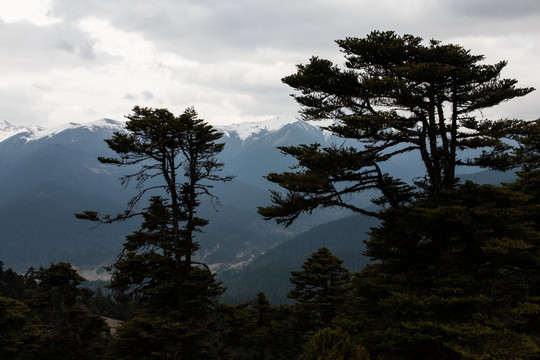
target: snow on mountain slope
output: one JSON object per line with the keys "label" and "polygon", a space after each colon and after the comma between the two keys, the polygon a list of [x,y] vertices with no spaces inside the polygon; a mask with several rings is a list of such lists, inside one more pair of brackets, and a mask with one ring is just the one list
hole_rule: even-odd
{"label": "snow on mountain slope", "polygon": [[257,122],[248,122],[232,124],[232,125],[217,126],[217,128],[224,132],[225,135],[231,137],[235,134],[243,141],[256,134],[263,132],[269,132],[277,130],[286,125],[300,120],[294,117],[283,117],[281,118],[275,118],[268,120]]}
{"label": "snow on mountain slope", "polygon": [[[10,124],[2,123],[0,149],[0,258],[8,266],[24,271],[30,266],[36,267],[51,261],[68,261],[78,266],[97,266],[110,261],[110,256],[114,257],[127,231],[108,235],[106,229],[99,237],[91,230],[92,225],[76,220],[72,213],[87,209],[113,214],[121,211],[136,189],[132,187],[124,188],[117,179],[131,170],[99,164],[97,156],[114,156],[103,140],[111,137],[114,131],[123,131],[125,122],[103,119],[91,123],[80,124],[72,123],[48,129],[33,127],[18,128]],[[226,165],[226,175],[236,175],[234,182],[216,185],[214,189],[221,202],[219,210],[209,204],[201,209],[201,214],[210,220],[210,224],[200,236],[202,246],[200,256],[206,263],[224,268],[248,261],[277,243],[322,221],[328,221],[328,216],[312,217],[285,231],[273,222],[264,221],[256,212],[257,207],[268,203],[268,182],[262,177],[272,171],[285,171],[292,159],[285,159],[276,146],[289,145],[298,141],[305,143],[320,141],[321,133],[316,127],[290,117],[282,121],[228,126],[229,136],[225,135],[222,140],[227,143],[222,159]],[[238,133],[245,137],[246,142],[240,141]],[[108,200],[108,205],[99,199]],[[113,247],[104,247],[103,242]]]}
{"label": "snow on mountain slope", "polygon": [[17,134],[25,132],[30,133],[36,133],[43,130],[43,128],[36,126],[30,126],[26,127],[22,126],[16,126],[6,121],[0,121],[0,142],[8,138]]}
{"label": "snow on mountain slope", "polygon": [[[83,124],[72,122],[46,129],[36,125],[28,126],[15,126],[6,121],[0,121],[0,142],[18,134],[27,141],[34,141],[49,137],[49,138],[66,130],[84,128],[93,131],[100,129],[107,129],[113,132],[120,131],[124,131],[125,123],[126,122],[104,118],[96,121]],[[289,124],[297,123],[301,124],[307,129],[319,131],[319,127],[330,125],[332,121],[310,122],[305,122],[293,116],[287,117],[280,117],[258,122],[245,122],[228,125],[216,126],[216,128],[223,132],[227,137],[231,138],[237,136],[240,140],[244,141],[251,137],[256,136],[262,133],[266,134],[277,131]],[[329,133],[325,131],[325,137],[329,137]]]}
{"label": "snow on mountain slope", "polygon": [[6,121],[0,121],[0,142],[1,142],[13,136],[20,134],[19,136],[27,141],[35,141],[45,138],[49,138],[64,131],[72,129],[87,129],[91,131],[95,131],[99,129],[105,129],[114,132],[118,131],[120,132],[124,131],[125,122],[104,118],[96,121],[82,124],[72,122],[58,126],[46,129],[36,125],[26,126],[27,127],[19,126],[15,126]]}
{"label": "snow on mountain slope", "polygon": [[35,131],[29,132],[25,139],[28,141],[34,141],[53,136],[67,130],[74,129],[87,129],[92,132],[101,129],[109,130],[112,132],[123,132],[124,130],[125,122],[104,118],[99,120],[92,122],[81,124],[73,122],[48,129],[42,129],[39,131]]}

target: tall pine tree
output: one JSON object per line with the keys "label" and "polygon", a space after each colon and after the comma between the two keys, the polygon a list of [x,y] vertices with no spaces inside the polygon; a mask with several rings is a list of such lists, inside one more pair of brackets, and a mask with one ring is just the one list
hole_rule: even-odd
{"label": "tall pine tree", "polygon": [[[112,139],[106,140],[110,148],[119,155],[115,158],[99,158],[100,162],[123,166],[139,166],[138,170],[121,178],[125,185],[134,180],[140,192],[133,198],[125,212],[115,217],[102,216],[91,210],[77,216],[83,218],[105,222],[121,220],[136,214],[135,205],[152,193],[148,207],[142,211],[143,221],[141,229],[126,237],[123,250],[115,263],[111,266],[112,274],[111,286],[117,294],[136,294],[142,297],[142,310],[134,318],[119,329],[115,349],[132,358],[181,358],[187,360],[198,358],[202,352],[210,313],[218,297],[224,290],[206,265],[195,261],[193,257],[199,246],[196,236],[209,221],[196,215],[203,196],[215,197],[211,192],[213,181],[230,181],[231,177],[218,175],[224,165],[215,158],[222,150],[225,144],[217,142],[223,135],[200,119],[192,107],[179,116],[175,116],[166,109],[155,109],[135,107],[126,124],[127,133],[115,133]],[[146,185],[149,179],[153,179],[152,185]]]}
{"label": "tall pine tree", "polygon": [[[382,195],[377,203],[386,203],[394,207],[407,203],[416,191],[438,194],[457,185],[456,167],[472,165],[503,169],[513,166],[510,146],[506,140],[518,122],[511,120],[490,120],[474,117],[481,111],[516,97],[524,96],[535,89],[516,87],[517,80],[501,78],[501,72],[507,64],[503,61],[490,65],[483,63],[484,56],[474,55],[459,45],[443,44],[434,40],[425,45],[421,38],[410,35],[400,36],[391,31],[385,32],[374,31],[364,38],[348,38],[337,41],[346,59],[344,70],[331,62],[314,56],[307,65],[298,65],[297,73],[286,77],[282,80],[299,92],[293,96],[302,107],[301,112],[305,120],[333,119],[337,123],[326,128],[338,136],[358,141],[359,147],[336,146],[322,149],[319,144],[281,147],[282,151],[298,160],[296,171],[267,175],[268,180],[284,188],[286,193],[271,191],[273,205],[259,208],[259,214],[289,225],[303,212],[310,212],[316,208],[337,206],[373,216],[378,215],[347,200],[353,195],[369,189],[377,189]],[[383,171],[381,165],[394,156],[415,151],[422,160],[425,170],[415,186],[405,185],[402,181]],[[466,149],[478,150],[478,156],[463,155]]]}
{"label": "tall pine tree", "polygon": [[[381,218],[381,226],[373,230],[367,244],[367,254],[375,261],[357,276],[355,305],[348,309],[355,318],[338,320],[349,333],[359,336],[372,358],[387,359],[530,359],[539,356],[537,317],[540,310],[538,283],[540,251],[538,221],[530,214],[538,214],[537,204],[531,202],[531,194],[516,188],[459,184],[456,167],[471,165],[503,170],[515,167],[519,158],[524,162],[530,191],[535,185],[530,176],[537,142],[527,132],[533,124],[515,120],[491,120],[474,117],[482,110],[531,92],[533,88],[517,88],[517,80],[500,78],[506,62],[490,65],[483,63],[483,56],[473,55],[461,46],[431,41],[425,46],[420,38],[409,35],[399,36],[392,32],[373,32],[364,38],[348,38],[337,42],[346,56],[346,68],[342,69],[326,60],[315,57],[306,65],[299,65],[297,73],[284,78],[284,82],[300,92],[294,95],[306,120],[333,119],[336,123],[326,128],[338,136],[359,141],[359,146],[321,148],[319,144],[281,147],[282,151],[298,159],[298,165],[289,172],[268,175],[267,179],[285,188],[286,194],[272,190],[273,205],[258,209],[265,218],[289,225],[303,212],[309,212],[319,207],[338,206]],[[407,184],[382,170],[383,163],[392,157],[412,152],[419,155],[426,171],[413,183]],[[355,205],[350,198],[367,189],[377,189],[381,196],[373,201],[387,207],[373,212]],[[515,155],[512,140],[520,140],[521,151]]]}

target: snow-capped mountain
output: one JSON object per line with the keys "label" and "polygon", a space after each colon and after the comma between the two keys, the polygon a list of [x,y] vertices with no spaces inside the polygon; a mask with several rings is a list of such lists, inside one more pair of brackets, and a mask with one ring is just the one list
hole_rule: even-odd
{"label": "snow-capped mountain", "polygon": [[[92,224],[74,218],[73,213],[88,209],[111,213],[120,212],[136,190],[131,187],[124,189],[118,179],[130,169],[104,165],[97,161],[97,156],[114,156],[103,140],[112,136],[113,132],[122,131],[125,123],[108,119],[103,119],[85,124],[72,123],[49,129],[34,127],[17,127],[4,122],[0,131],[0,261],[21,271],[54,261],[69,261],[83,269],[110,263],[119,251],[124,236],[137,228],[137,224],[118,224],[113,227],[102,226],[92,230]],[[215,191],[220,198],[222,206],[217,212],[211,205],[200,210],[212,222],[199,237],[202,247],[199,253],[206,263],[211,264],[216,270],[247,262],[257,255],[285,239],[322,221],[322,216],[308,217],[291,228],[284,229],[271,222],[264,221],[256,212],[256,208],[269,203],[268,189],[271,185],[262,177],[270,172],[286,171],[293,161],[282,155],[276,146],[318,142],[324,144],[327,139],[318,126],[292,118],[256,123],[247,123],[222,127],[225,149],[221,155],[225,174],[237,176],[233,182],[216,185]],[[324,217],[324,222],[341,215],[335,213]]]}
{"label": "snow-capped mountain", "polygon": [[19,139],[23,139],[27,141],[39,141],[40,139],[49,138],[66,131],[80,129],[84,129],[92,132],[97,131],[105,130],[113,132],[118,131],[124,131],[125,122],[118,121],[110,119],[104,118],[96,121],[82,124],[72,122],[65,124],[49,128],[44,128],[36,125],[28,126],[15,126],[6,121],[0,122],[0,142],[16,136]]}
{"label": "snow-capped mountain", "polygon": [[0,121],[0,142],[10,137],[20,133],[39,133],[43,128],[36,126],[30,126],[26,127],[22,126],[16,126],[6,121]]}
{"label": "snow-capped mountain", "polygon": [[297,122],[300,120],[295,117],[278,117],[273,119],[257,122],[246,122],[229,125],[216,126],[228,137],[237,137],[241,140],[244,141],[257,135],[263,133],[267,133],[278,130],[288,124]]}
{"label": "snow-capped mountain", "polygon": [[[126,204],[136,191],[133,187],[124,188],[117,179],[131,170],[102,164],[96,160],[98,156],[114,156],[104,141],[118,131],[124,131],[124,122],[107,119],[102,119],[91,123],[83,124],[72,123],[49,129],[34,126],[17,127],[5,122],[0,123],[0,259],[6,266],[22,272],[29,268],[60,261],[72,262],[88,279],[94,278],[102,265],[110,265],[118,254],[125,236],[139,227],[138,220],[94,228],[94,224],[75,219],[73,214],[85,210],[96,210],[100,212],[114,214],[125,209]],[[324,232],[336,233],[337,239],[328,238],[334,245],[347,238],[345,230],[353,233],[349,238],[357,239],[365,229],[358,230],[354,224],[345,226],[343,222],[333,225],[327,222],[346,216],[348,212],[326,211],[304,216],[287,229],[262,219],[256,212],[257,206],[269,205],[268,189],[273,186],[263,177],[269,173],[286,171],[294,164],[293,159],[282,154],[276,147],[290,145],[319,143],[323,146],[343,143],[343,139],[337,138],[319,128],[330,123],[306,122],[290,117],[255,123],[246,123],[217,127],[223,132],[224,150],[220,155],[224,165],[224,174],[237,176],[232,182],[216,185],[213,192],[220,197],[221,205],[217,209],[209,205],[201,207],[201,216],[210,220],[209,224],[197,238],[201,245],[198,256],[222,275],[226,269],[239,268],[249,263],[246,271],[253,281],[229,274],[227,278],[229,289],[257,283],[253,278],[259,274],[256,262],[262,261],[264,270],[275,272],[280,266],[286,283],[289,267],[283,269],[286,257],[291,256],[290,241],[302,240],[302,252],[294,250],[298,258],[317,250],[310,234],[322,232],[316,225],[327,223]],[[408,179],[421,176],[423,171],[419,160],[412,154],[406,154],[383,165],[395,175]],[[346,243],[339,246],[348,254],[361,254],[361,241],[354,241],[350,249]],[[369,205],[370,194],[362,194],[365,198],[357,199]],[[260,254],[272,254],[272,261]],[[302,233],[313,228],[311,233]]]}

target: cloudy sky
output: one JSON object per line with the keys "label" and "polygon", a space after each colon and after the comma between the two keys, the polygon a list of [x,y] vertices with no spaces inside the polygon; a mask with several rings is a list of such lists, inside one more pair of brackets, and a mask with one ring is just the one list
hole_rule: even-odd
{"label": "cloudy sky", "polygon": [[[540,88],[540,1],[534,0],[183,0],[1,0],[0,5],[0,119],[19,125],[35,124],[48,127],[68,122],[89,122],[105,117],[121,120],[136,105],[168,108],[177,114],[192,104],[203,118],[215,125],[296,116],[298,107],[290,95],[291,89],[281,83],[281,78],[295,72],[295,64],[306,63],[313,54],[343,64],[343,59],[334,40],[349,36],[362,37],[374,30],[391,30],[462,45],[476,54],[485,54],[488,64],[507,59],[509,64],[502,75],[520,80],[520,85]],[[540,118],[540,89],[524,98],[509,102],[482,115],[531,119]]]}

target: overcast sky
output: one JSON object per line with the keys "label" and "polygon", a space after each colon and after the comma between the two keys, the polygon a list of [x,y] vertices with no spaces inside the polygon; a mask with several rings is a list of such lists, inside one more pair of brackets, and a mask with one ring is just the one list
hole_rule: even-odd
{"label": "overcast sky", "polygon": [[[106,117],[120,120],[136,105],[168,108],[177,114],[193,104],[201,117],[215,125],[293,116],[297,116],[298,106],[290,96],[292,89],[281,83],[281,78],[295,72],[295,64],[306,63],[314,54],[342,65],[343,59],[334,40],[349,36],[363,37],[373,30],[390,30],[462,45],[476,54],[484,54],[488,63],[509,60],[503,76],[519,79],[520,85],[540,88],[540,1],[534,0],[191,0],[1,0],[0,5],[0,119],[19,125],[37,124],[46,127],[69,122],[83,123]],[[511,101],[482,115],[487,116],[535,119],[540,117],[540,89],[523,98]]]}

